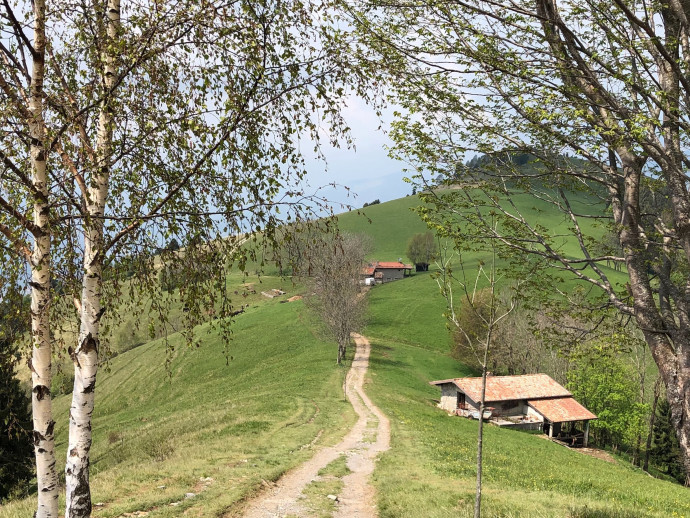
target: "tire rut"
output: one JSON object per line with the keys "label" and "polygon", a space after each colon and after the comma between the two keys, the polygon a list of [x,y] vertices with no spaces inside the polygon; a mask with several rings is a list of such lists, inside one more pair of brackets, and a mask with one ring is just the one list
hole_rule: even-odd
{"label": "tire rut", "polygon": [[[339,504],[333,516],[337,518],[375,518],[377,515],[375,503],[375,492],[369,481],[377,456],[389,448],[390,438],[390,426],[387,417],[370,400],[363,389],[371,347],[369,342],[364,336],[353,334],[356,346],[356,353],[345,382],[345,394],[359,417],[357,421],[341,442],[334,446],[321,449],[309,460],[287,473],[276,482],[274,486],[249,502],[245,508],[243,516],[247,518],[274,518],[292,516],[307,517],[311,514],[302,504],[304,488],[317,478],[320,470],[344,454],[347,458],[347,464],[351,473],[342,478],[344,486],[339,498]],[[375,425],[375,437],[373,441],[366,434],[374,429],[371,425]]]}

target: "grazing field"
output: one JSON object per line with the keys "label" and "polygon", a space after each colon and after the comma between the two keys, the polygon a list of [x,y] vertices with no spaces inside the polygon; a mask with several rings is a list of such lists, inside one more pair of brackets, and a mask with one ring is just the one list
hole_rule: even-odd
{"label": "grazing field", "polygon": [[[352,211],[339,216],[339,225],[344,232],[363,233],[372,237],[373,250],[367,258],[385,261],[394,261],[401,257],[404,262],[410,262],[406,255],[409,240],[416,234],[428,231],[427,227],[413,210],[421,204],[418,196],[414,195],[367,207],[358,211]],[[557,212],[551,204],[527,195],[520,195],[513,199],[514,206],[532,224],[538,223],[549,229],[552,239],[551,246],[569,258],[581,258],[582,254],[577,241],[572,234],[572,222],[564,214]],[[597,200],[593,200],[582,193],[575,193],[570,195],[573,210],[594,215],[604,215],[603,205]],[[592,242],[599,239],[607,232],[602,223],[592,219],[580,221],[581,229]],[[626,275],[603,263],[600,268],[608,277],[612,284],[623,289],[627,280]],[[465,252],[462,257],[466,265],[472,270],[480,260],[486,262],[489,256],[487,252]],[[565,290],[574,288],[578,283],[569,274],[562,274],[563,282],[559,287]],[[442,243],[449,248],[449,253],[452,249],[452,243]],[[585,273],[591,273],[590,269],[584,269]],[[499,263],[499,269],[505,264]]]}
{"label": "grazing field", "polygon": [[[113,350],[118,353],[99,374],[92,455],[93,516],[113,518],[143,510],[151,517],[196,516],[241,516],[243,501],[313,454],[316,448],[337,443],[356,420],[341,388],[351,357],[342,367],[335,366],[336,346],[325,341],[319,322],[307,312],[301,300],[282,304],[289,296],[301,294],[305,287],[274,275],[252,280],[234,273],[227,280],[238,292],[233,304],[248,306],[235,319],[228,366],[217,334],[205,324],[199,327],[201,348],[188,349],[173,328],[169,339],[175,350],[168,356],[162,339],[148,340],[146,323],[137,329],[130,314],[114,332]],[[448,416],[434,406],[439,390],[427,384],[430,380],[473,374],[463,365],[449,356],[450,340],[443,314],[445,304],[430,273],[415,273],[411,278],[372,288],[369,292],[369,319],[364,333],[373,345],[367,391],[392,422],[391,450],[382,455],[373,476],[381,518],[470,516],[474,495],[476,422]],[[490,427],[486,428],[484,516],[499,517],[637,518],[645,516],[690,518],[690,491],[675,484],[656,480],[623,462],[612,464],[574,452],[533,435]],[[365,208],[369,220],[352,212],[339,217],[344,231],[371,233],[375,246],[370,258],[390,261],[404,256],[409,238],[426,228],[409,208],[419,203],[416,195]],[[318,516],[330,516],[335,506],[323,493],[337,493],[346,472],[341,458],[325,471],[323,480],[308,487],[307,503]],[[59,462],[65,458],[69,396],[54,399]],[[0,506],[0,518],[30,518],[35,501],[33,497]],[[289,293],[270,300],[260,292],[280,287]],[[172,320],[179,323],[183,308],[172,306]],[[470,263],[481,258],[475,253],[467,258]]]}
{"label": "grazing field", "polygon": [[405,256],[409,239],[415,234],[427,231],[427,227],[411,209],[421,204],[417,195],[369,206],[363,209],[342,214],[338,217],[340,229],[347,232],[368,234],[372,239],[373,249],[368,258],[383,261],[395,261],[399,258],[403,258],[404,263],[409,261]]}
{"label": "grazing field", "polygon": [[[348,365],[335,366],[336,347],[320,340],[310,317],[306,315],[301,301],[282,304],[275,300],[251,308],[237,317],[230,352],[233,358],[226,366],[222,345],[214,334],[205,335],[202,347],[188,350],[176,334],[170,340],[178,346],[166,373],[164,345],[159,339],[114,357],[109,372],[101,372],[94,421],[94,445],[92,451],[92,480],[93,502],[103,504],[94,508],[94,516],[115,517],[131,511],[155,511],[154,516],[180,516],[186,513],[202,516],[221,516],[268,482],[277,479],[284,471],[310,457],[315,447],[336,442],[356,419],[342,392],[342,385]],[[55,398],[58,460],[62,463],[65,456],[68,396]],[[31,517],[35,500],[31,498],[0,507],[1,518]]]}
{"label": "grazing field", "polygon": [[445,300],[440,296],[438,287],[430,273],[420,272],[407,279],[372,288],[368,295],[370,309],[366,334],[377,337],[391,339],[399,343],[406,343],[446,353],[450,350],[451,341],[443,314],[445,307]]}
{"label": "grazing field", "polygon": [[[382,456],[374,474],[378,494],[380,517],[445,517],[472,516],[475,480],[477,422],[447,415],[435,406],[439,396],[438,388],[429,386],[428,381],[473,374],[437,345],[441,342],[437,328],[444,325],[428,318],[432,310],[407,295],[411,289],[426,294],[425,288],[416,285],[415,280],[406,280],[375,287],[372,293],[370,309],[372,323],[365,332],[371,341],[370,384],[367,389],[373,400],[389,417],[392,429],[391,450]],[[654,479],[624,462],[612,464],[568,449],[535,435],[488,426],[485,430],[484,499],[483,516],[500,517],[573,517],[630,518],[650,516],[657,517],[690,517],[690,490],[679,485]],[[402,318],[387,330],[379,322],[390,317],[392,300],[400,314],[408,315],[406,323]]]}

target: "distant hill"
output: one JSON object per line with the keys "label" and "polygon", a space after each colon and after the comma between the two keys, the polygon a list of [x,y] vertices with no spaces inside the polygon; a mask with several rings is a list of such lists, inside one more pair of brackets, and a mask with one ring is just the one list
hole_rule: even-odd
{"label": "distant hill", "polygon": [[[405,261],[410,261],[406,256],[408,243],[414,234],[429,231],[413,209],[422,205],[418,195],[412,195],[403,198],[369,206],[365,208],[340,214],[338,218],[341,230],[354,233],[363,233],[371,236],[374,248],[368,258],[386,261],[394,261],[401,258]],[[553,247],[561,250],[566,257],[581,258],[582,253],[577,242],[570,230],[572,223],[569,218],[547,202],[528,195],[520,195],[513,198],[516,208],[532,223],[538,223],[549,229],[554,237]],[[606,209],[604,204],[582,192],[570,193],[570,200],[573,210],[584,214],[603,215]],[[605,235],[606,231],[601,221],[583,219],[580,223],[583,231],[594,241],[599,240]],[[607,274],[612,282],[624,285],[627,280],[624,274],[615,270],[609,265],[599,265]],[[478,261],[487,259],[489,254],[474,253],[465,255],[468,265],[474,265]],[[564,275],[566,286],[574,286],[575,282],[570,276]]]}
{"label": "distant hill", "polygon": [[369,258],[384,261],[395,261],[402,257],[405,262],[408,242],[414,234],[427,231],[426,226],[411,209],[421,204],[419,197],[415,195],[369,206],[365,208],[344,213],[338,216],[339,225],[342,231],[357,233],[364,233],[372,237],[374,249]]}

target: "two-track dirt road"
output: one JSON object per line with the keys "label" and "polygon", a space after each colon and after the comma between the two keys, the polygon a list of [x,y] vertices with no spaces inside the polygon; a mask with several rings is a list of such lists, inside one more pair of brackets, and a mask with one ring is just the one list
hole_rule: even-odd
{"label": "two-track dirt road", "polygon": [[275,485],[249,502],[243,515],[246,518],[274,518],[292,516],[307,517],[311,514],[302,504],[302,491],[317,477],[320,470],[343,454],[347,456],[347,464],[352,472],[343,478],[344,488],[338,497],[339,501],[334,516],[338,518],[375,518],[377,514],[375,505],[374,490],[369,481],[378,454],[388,449],[390,440],[390,427],[388,419],[370,400],[364,392],[363,387],[371,347],[367,339],[359,335],[353,335],[356,345],[356,353],[345,383],[345,393],[359,417],[358,421],[339,444],[321,449],[309,460],[287,473],[277,481]]}

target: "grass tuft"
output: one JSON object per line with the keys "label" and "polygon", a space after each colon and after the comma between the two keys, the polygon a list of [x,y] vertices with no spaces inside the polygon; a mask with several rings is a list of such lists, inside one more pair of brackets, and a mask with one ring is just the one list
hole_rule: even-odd
{"label": "grass tuft", "polygon": [[319,471],[317,475],[324,477],[328,477],[326,476],[341,478],[351,473],[351,471],[347,465],[347,458],[345,455],[341,455],[335,460],[330,463]]}

